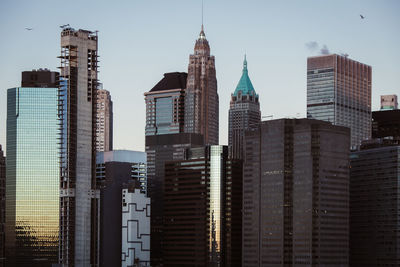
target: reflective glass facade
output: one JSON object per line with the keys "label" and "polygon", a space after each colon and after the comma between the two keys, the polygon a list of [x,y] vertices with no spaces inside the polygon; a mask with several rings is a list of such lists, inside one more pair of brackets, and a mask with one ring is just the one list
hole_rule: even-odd
{"label": "reflective glass facade", "polygon": [[59,223],[59,174],[58,145],[59,130],[57,109],[58,101],[58,88],[13,88],[8,90],[7,99],[7,168],[6,173],[7,177],[6,184],[6,252],[7,266],[50,266],[58,261]]}
{"label": "reflective glass facade", "polygon": [[164,208],[164,266],[241,266],[242,200],[242,165],[240,160],[229,160],[228,155],[228,146],[207,146],[205,147],[188,149],[186,153],[186,160],[166,162],[165,167]]}
{"label": "reflective glass facade", "polygon": [[372,68],[365,64],[355,61],[343,56],[333,54],[308,58],[307,67],[307,118],[328,121],[335,125],[345,126],[351,129],[351,146],[356,146],[360,145],[361,141],[371,138],[371,86]]}

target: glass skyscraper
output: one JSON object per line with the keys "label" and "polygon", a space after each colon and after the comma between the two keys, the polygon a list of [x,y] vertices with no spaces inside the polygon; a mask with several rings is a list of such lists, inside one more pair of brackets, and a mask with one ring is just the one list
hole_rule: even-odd
{"label": "glass skyscraper", "polygon": [[351,146],[356,146],[360,145],[361,141],[371,138],[371,89],[372,67],[340,55],[333,54],[313,57],[308,58],[307,63],[307,118],[328,121],[335,125],[344,126],[351,129]]}
{"label": "glass skyscraper", "polygon": [[59,125],[57,109],[58,105],[58,88],[19,88],[8,89],[7,98],[7,117],[6,200],[6,256],[7,266],[50,266],[58,261],[59,225],[59,161],[58,157],[59,145]]}

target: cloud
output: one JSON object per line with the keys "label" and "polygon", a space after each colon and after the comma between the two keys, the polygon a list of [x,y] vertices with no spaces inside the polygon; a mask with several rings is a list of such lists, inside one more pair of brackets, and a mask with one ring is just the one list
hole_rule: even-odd
{"label": "cloud", "polygon": [[305,44],[308,50],[313,51],[313,52],[317,50],[318,50],[319,46],[317,42],[315,41],[311,41]]}
{"label": "cloud", "polygon": [[330,52],[327,46],[325,45],[324,44],[320,51],[320,54],[325,55],[330,54]]}
{"label": "cloud", "polygon": [[306,48],[311,52],[315,53],[315,52],[319,51],[319,54],[324,55],[330,54],[330,52],[326,44],[324,44],[320,49],[320,45],[315,41],[310,41],[305,44]]}

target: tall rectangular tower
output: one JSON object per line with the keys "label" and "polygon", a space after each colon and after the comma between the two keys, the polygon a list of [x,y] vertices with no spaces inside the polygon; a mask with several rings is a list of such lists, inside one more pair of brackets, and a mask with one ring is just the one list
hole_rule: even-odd
{"label": "tall rectangular tower", "polygon": [[61,84],[59,92],[60,96],[59,112],[62,116],[61,129],[61,140],[60,158],[61,162],[60,179],[60,249],[59,262],[65,266],[96,266],[98,262],[98,216],[97,211],[98,195],[95,176],[96,114],[97,67],[97,33],[84,30],[75,30],[71,28],[65,28],[61,33]]}
{"label": "tall rectangular tower", "polygon": [[282,119],[262,122],[260,128],[246,132],[245,137],[243,177],[243,266],[348,266],[349,196],[349,158],[350,134],[348,128],[332,125],[326,122],[306,119]]}
{"label": "tall rectangular tower", "polygon": [[361,144],[361,141],[371,138],[371,88],[372,70],[371,66],[355,61],[343,56],[334,54],[312,57],[308,58],[307,65],[307,118],[328,121],[335,125],[344,126],[351,128],[351,146],[357,146]]}
{"label": "tall rectangular tower", "polygon": [[215,57],[210,55],[210,47],[203,30],[203,24],[194,48],[194,54],[190,55],[189,60],[187,84],[185,100],[185,132],[190,133],[196,133],[204,135],[204,144],[218,145],[219,141],[219,102],[217,90],[217,83],[215,65]]}
{"label": "tall rectangular tower", "polygon": [[166,162],[164,191],[165,211],[164,227],[165,231],[164,244],[164,266],[241,266],[242,192],[242,166],[241,161],[228,159],[228,146],[212,146],[188,149],[184,160]]}
{"label": "tall rectangular tower", "polygon": [[59,226],[59,163],[58,159],[59,145],[58,88],[47,84],[40,83],[43,88],[35,87],[20,87],[8,89],[7,94],[7,128],[6,211],[6,257],[6,266],[49,266],[58,262]]}
{"label": "tall rectangular tower", "polygon": [[400,266],[400,190],[400,143],[399,139],[395,140],[385,139],[376,139],[365,144],[357,151],[351,152],[350,185],[350,262],[351,266],[363,266],[367,267],[371,266]]}
{"label": "tall rectangular tower", "polygon": [[96,122],[96,151],[100,152],[101,151],[109,151],[113,150],[113,104],[111,98],[110,92],[104,89],[98,88],[96,96],[97,105]]}

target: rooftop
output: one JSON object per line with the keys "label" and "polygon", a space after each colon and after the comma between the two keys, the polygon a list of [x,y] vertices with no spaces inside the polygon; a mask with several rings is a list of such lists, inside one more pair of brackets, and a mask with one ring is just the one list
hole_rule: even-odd
{"label": "rooftop", "polygon": [[237,86],[235,91],[233,95],[236,96],[237,96],[240,91],[242,95],[249,95],[253,93],[255,94],[255,90],[248,75],[247,63],[246,56],[245,56],[243,64],[243,70],[242,75]]}
{"label": "rooftop", "polygon": [[182,89],[186,88],[187,77],[187,73],[183,72],[173,72],[169,73],[164,73],[164,78],[157,83],[150,91],[151,92],[159,91],[182,88]]}

